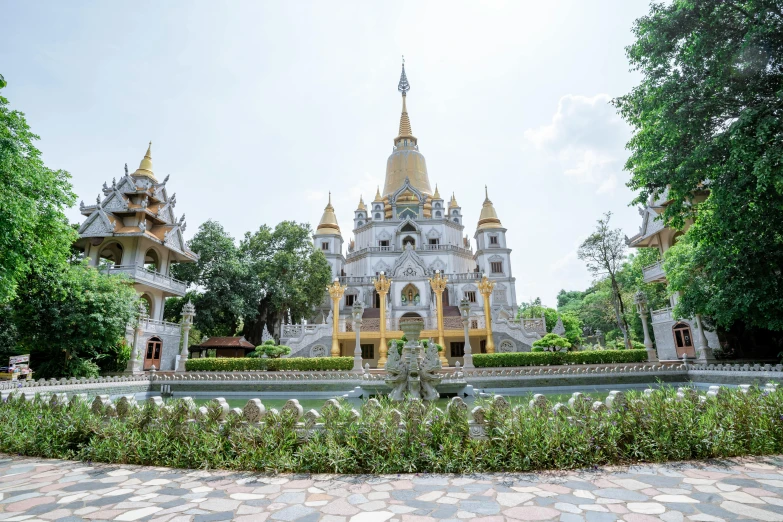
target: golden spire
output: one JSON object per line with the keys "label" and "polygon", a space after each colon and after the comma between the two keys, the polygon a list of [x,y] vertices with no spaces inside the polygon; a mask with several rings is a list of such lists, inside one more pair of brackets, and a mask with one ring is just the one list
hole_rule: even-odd
{"label": "golden spire", "polygon": [[478,230],[494,228],[502,228],[502,225],[499,219],[492,203],[488,196],[488,191],[485,184],[485,198],[478,223]]}
{"label": "golden spire", "polygon": [[453,192],[452,197],[449,203],[449,208],[454,208],[459,207],[454,194]]}
{"label": "golden spire", "polygon": [[363,196],[360,195],[360,201],[358,205],[357,210],[359,210],[366,211],[366,207],[364,202],[363,201]]}
{"label": "golden spire", "polygon": [[158,182],[154,175],[153,170],[151,154],[151,142],[150,140],[148,148],[144,157],[141,161],[139,167],[132,175],[135,176],[142,176],[147,177],[151,179],[156,182]]}
{"label": "golden spire", "polygon": [[399,128],[398,138],[413,138],[411,126],[406,105],[406,95],[410,88],[409,82],[408,82],[404,67],[404,57],[403,55],[402,64],[402,70],[400,80],[398,85],[398,89],[402,94],[402,110]]}
{"label": "golden spire", "polygon": [[381,202],[383,201],[378,185],[374,201],[372,202]]}
{"label": "golden spire", "polygon": [[329,192],[329,199],[315,233],[329,234],[327,233],[338,234],[341,232],[340,231],[331,201],[331,192]]}
{"label": "golden spire", "polygon": [[438,190],[438,185],[436,184],[435,192],[432,197],[433,200],[437,200],[442,198],[441,197]]}

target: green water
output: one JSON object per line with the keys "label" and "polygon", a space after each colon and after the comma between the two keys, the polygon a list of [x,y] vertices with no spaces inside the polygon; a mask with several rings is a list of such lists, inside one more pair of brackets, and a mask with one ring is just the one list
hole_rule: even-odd
{"label": "green water", "polygon": [[[319,410],[323,407],[327,399],[299,399],[299,402],[305,412],[311,409]],[[532,392],[528,394],[517,396],[505,396],[512,406],[521,405],[527,405],[529,401],[534,397]],[[553,393],[549,394],[545,394],[550,403],[553,404],[560,402],[566,403],[571,397],[572,393]],[[285,404],[287,399],[268,399],[260,398],[266,409],[274,408],[280,410]],[[247,404],[248,398],[227,398],[226,401],[231,408],[242,408]],[[601,390],[585,394],[594,401],[603,401],[608,395],[609,391]],[[446,398],[442,398],[437,401],[438,408],[445,408],[450,399]],[[206,398],[198,398],[193,400],[200,406],[207,403],[212,399]]]}

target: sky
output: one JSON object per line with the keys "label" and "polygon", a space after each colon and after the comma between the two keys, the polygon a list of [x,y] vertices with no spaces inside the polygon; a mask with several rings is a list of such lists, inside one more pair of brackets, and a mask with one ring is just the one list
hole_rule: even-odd
{"label": "sky", "polygon": [[[290,220],[317,225],[330,192],[347,246],[359,197],[371,200],[384,179],[386,162],[398,129],[401,102],[397,88],[402,54],[411,88],[407,103],[414,135],[427,162],[430,181],[445,196],[454,192],[464,214],[465,232],[472,238],[487,188],[507,234],[519,302],[537,297],[554,307],[558,291],[588,288],[592,279],[576,251],[604,212],[612,211],[612,224],[632,237],[641,223],[623,167],[630,130],[608,102],[630,91],[641,79],[630,70],[624,48],[632,42],[632,21],[648,12],[648,0],[461,2],[348,2],[152,1],[112,2],[4,1],[0,27],[0,72],[9,84],[2,92],[14,108],[25,113],[48,167],[69,170],[78,198],[92,204],[103,183],[122,176],[125,162],[134,171],[151,141],[154,170],[159,180],[170,174],[169,190],[177,193],[177,213],[186,213],[189,238],[206,219],[218,220],[237,240],[264,225]],[[83,220],[76,206],[66,213],[74,222]]]}

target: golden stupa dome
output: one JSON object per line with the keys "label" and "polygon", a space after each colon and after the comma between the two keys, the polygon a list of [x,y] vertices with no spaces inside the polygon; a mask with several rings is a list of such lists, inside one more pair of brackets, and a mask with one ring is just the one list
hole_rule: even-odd
{"label": "golden stupa dome", "polygon": [[411,185],[423,193],[431,195],[432,191],[428,177],[425,157],[418,151],[417,140],[413,135],[406,104],[407,93],[410,89],[403,64],[398,90],[402,93],[402,110],[399,127],[398,135],[394,140],[394,150],[387,160],[386,176],[383,195],[387,196],[393,193],[403,185],[407,177],[410,181]]}
{"label": "golden stupa dome", "polygon": [[488,197],[487,187],[485,185],[485,200],[481,211],[477,229],[479,230],[495,228],[502,228],[502,225],[498,217],[495,209]]}
{"label": "golden stupa dome", "polygon": [[331,193],[329,193],[329,200],[327,205],[324,210],[322,217],[316,230],[316,233],[326,234],[327,233],[334,233],[339,234],[340,230],[334,210],[334,209],[331,203]]}
{"label": "golden stupa dome", "polygon": [[156,182],[158,182],[154,175],[151,154],[151,142],[150,142],[146,153],[144,157],[141,161],[139,167],[131,176],[140,176],[147,177],[151,179]]}

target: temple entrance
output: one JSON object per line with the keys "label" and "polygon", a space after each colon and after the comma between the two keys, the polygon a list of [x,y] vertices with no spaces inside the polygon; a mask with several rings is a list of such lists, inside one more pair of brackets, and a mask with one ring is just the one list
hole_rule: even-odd
{"label": "temple entrance", "polygon": [[377,291],[373,291],[373,298],[374,308],[380,308],[381,301],[380,300],[380,295]]}
{"label": "temple entrance", "polygon": [[449,297],[449,292],[448,288],[445,288],[442,295],[442,302],[444,307],[449,306],[450,306]]}
{"label": "temple entrance", "polygon": [[162,347],[162,342],[158,337],[153,337],[148,340],[146,348],[143,370],[149,370],[154,365],[157,371],[160,369],[160,363]]}
{"label": "temple entrance", "polygon": [[677,357],[681,359],[685,355],[691,358],[695,358],[696,354],[693,344],[692,332],[690,326],[686,323],[680,322],[673,325],[673,332]]}
{"label": "temple entrance", "polygon": [[415,250],[416,244],[416,242],[414,238],[410,236],[406,236],[402,241],[404,249],[408,245],[412,246],[410,247]]}

